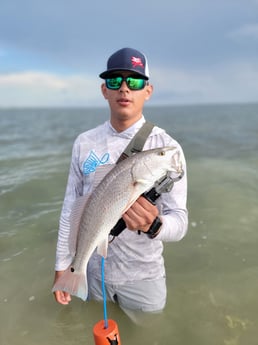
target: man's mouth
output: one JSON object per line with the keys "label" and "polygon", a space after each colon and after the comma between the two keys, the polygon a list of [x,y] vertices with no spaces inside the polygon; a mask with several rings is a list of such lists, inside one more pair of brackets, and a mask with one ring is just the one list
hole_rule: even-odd
{"label": "man's mouth", "polygon": [[126,98],[120,98],[117,100],[118,104],[119,104],[123,106],[125,106],[129,104],[130,102],[130,100]]}

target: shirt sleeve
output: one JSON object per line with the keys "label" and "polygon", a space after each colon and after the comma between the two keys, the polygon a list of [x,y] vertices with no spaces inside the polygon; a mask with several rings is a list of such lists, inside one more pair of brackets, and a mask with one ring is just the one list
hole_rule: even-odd
{"label": "shirt sleeve", "polygon": [[83,178],[82,173],[80,169],[79,158],[79,153],[80,149],[79,140],[77,139],[74,144],[72,154],[70,168],[66,190],[62,209],[60,217],[59,226],[58,238],[57,242],[56,255],[56,259],[55,270],[58,271],[65,270],[71,263],[73,258],[70,252],[69,246],[70,224],[70,216],[73,204],[77,198],[83,194]]}

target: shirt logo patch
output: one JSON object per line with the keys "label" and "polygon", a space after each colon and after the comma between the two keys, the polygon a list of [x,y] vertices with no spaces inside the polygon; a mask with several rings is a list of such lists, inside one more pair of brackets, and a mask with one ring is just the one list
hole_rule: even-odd
{"label": "shirt logo patch", "polygon": [[101,158],[98,158],[94,151],[91,151],[88,157],[85,161],[83,165],[83,171],[84,175],[88,175],[93,172],[95,172],[97,167],[101,165],[103,165],[108,161],[110,156],[109,153],[105,153]]}

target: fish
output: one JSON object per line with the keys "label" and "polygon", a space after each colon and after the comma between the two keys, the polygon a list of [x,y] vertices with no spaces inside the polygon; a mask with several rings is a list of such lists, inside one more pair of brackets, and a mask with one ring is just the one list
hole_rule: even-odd
{"label": "fish", "polygon": [[74,235],[70,239],[70,247],[74,258],[71,264],[57,280],[53,286],[52,291],[64,291],[85,301],[88,295],[88,286],[86,272],[89,259],[96,248],[98,254],[105,258],[107,257],[109,234],[111,230],[122,216],[140,196],[143,193],[152,188],[156,181],[168,173],[173,172],[178,174],[182,172],[182,163],[179,148],[172,146],[152,149],[136,153],[115,165],[98,184],[89,197],[80,197],[75,203],[71,213],[70,226],[70,233]]}

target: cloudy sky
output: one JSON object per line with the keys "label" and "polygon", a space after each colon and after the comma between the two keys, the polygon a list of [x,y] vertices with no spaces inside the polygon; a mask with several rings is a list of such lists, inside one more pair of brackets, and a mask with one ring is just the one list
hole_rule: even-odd
{"label": "cloudy sky", "polygon": [[151,78],[155,90],[150,104],[178,104],[236,102],[258,102],[258,0],[139,0],[135,1],[101,0],[1,0],[0,15],[0,107],[33,106],[101,106],[106,104],[100,92],[100,81],[98,74],[106,69],[106,60],[113,52],[123,47],[132,47],[142,51],[148,56]]}

